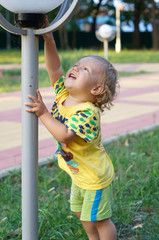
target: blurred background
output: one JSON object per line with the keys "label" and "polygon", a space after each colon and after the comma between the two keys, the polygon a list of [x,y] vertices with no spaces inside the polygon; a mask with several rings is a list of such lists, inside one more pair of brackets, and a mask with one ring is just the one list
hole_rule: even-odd
{"label": "blurred background", "polygon": [[[120,20],[121,38],[122,48],[133,49],[150,49],[159,50],[159,0],[89,0],[83,0],[78,11],[68,24],[67,24],[61,29],[55,32],[54,35],[58,48],[64,49],[83,48],[100,48],[103,46],[101,42],[98,41],[95,35],[95,31],[103,24],[108,24],[116,27],[116,18],[117,10],[120,9]],[[20,37],[11,34],[0,28],[0,49],[20,48]],[[7,11],[0,5],[0,12],[8,19],[13,23],[14,19],[13,14]],[[48,14],[50,21],[55,17],[59,9],[58,8]],[[109,43],[109,48],[115,48],[115,39]],[[44,39],[40,38],[40,48],[43,48],[43,40]]]}

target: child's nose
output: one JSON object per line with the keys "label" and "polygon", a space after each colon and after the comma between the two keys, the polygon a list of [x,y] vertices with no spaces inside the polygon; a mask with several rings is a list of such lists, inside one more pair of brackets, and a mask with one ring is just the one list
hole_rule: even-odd
{"label": "child's nose", "polygon": [[74,71],[78,72],[79,70],[77,66],[74,66],[73,69]]}

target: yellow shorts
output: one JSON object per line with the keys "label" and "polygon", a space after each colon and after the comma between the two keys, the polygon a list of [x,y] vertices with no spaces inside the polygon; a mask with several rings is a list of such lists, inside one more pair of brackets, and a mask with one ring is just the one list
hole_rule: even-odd
{"label": "yellow shorts", "polygon": [[97,190],[88,190],[82,189],[77,186],[73,183],[72,184],[71,188],[70,201],[71,207],[71,211],[76,212],[80,212],[81,214],[80,220],[83,221],[98,221],[106,219],[111,217],[112,215],[112,211],[111,207],[112,203],[112,184],[111,184],[107,187],[103,189]]}

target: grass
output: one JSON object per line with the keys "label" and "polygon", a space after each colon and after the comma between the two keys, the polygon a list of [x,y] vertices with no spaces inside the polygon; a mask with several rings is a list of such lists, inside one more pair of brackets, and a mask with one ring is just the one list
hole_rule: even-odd
{"label": "grass", "polygon": [[[118,233],[118,240],[159,240],[159,206],[158,202],[159,196],[159,172],[158,149],[158,145],[159,127],[154,130],[136,135],[127,136],[119,139],[118,141],[105,146],[107,152],[111,158],[115,169],[116,175],[114,183],[114,192],[113,215],[112,219],[117,227]],[[55,239],[56,240],[85,240],[87,237],[78,219],[70,212],[69,207],[70,177],[64,172],[59,169],[55,160],[46,166],[39,168],[39,240]],[[1,201],[0,210],[1,214],[0,219],[0,240],[15,239],[21,239],[21,173],[12,172],[10,175],[0,180],[0,197]]]}
{"label": "grass", "polygon": [[[16,91],[20,91],[21,89],[21,70],[2,70],[2,76],[0,76],[0,93]],[[46,87],[50,86],[50,82],[48,74],[46,70],[44,69],[40,69],[39,72],[39,87]],[[119,72],[119,77],[126,77],[136,75],[145,74],[149,72],[141,71],[139,72]],[[64,75],[66,73],[67,69],[71,66],[70,64],[66,64],[62,62],[64,71]]]}
{"label": "grass", "polygon": [[[109,58],[110,62],[115,63],[130,63],[135,62],[135,63],[139,62],[141,63],[145,62],[150,63],[159,62],[159,51],[151,50],[132,50],[124,49],[119,53],[117,54],[114,50],[110,49],[109,52]],[[64,61],[72,64],[78,60],[83,56],[90,54],[98,54],[102,56],[104,56],[104,54],[103,49],[99,50],[91,49],[74,49],[70,50],[67,50],[63,51],[59,50],[59,54],[60,56]],[[21,54],[20,49],[13,49],[8,51],[6,50],[0,50],[0,64],[1,64],[21,63]],[[44,54],[42,50],[40,50],[39,55],[39,61],[40,63],[44,63]]]}
{"label": "grass", "polygon": [[[151,50],[141,50],[143,51],[127,50],[126,49],[121,51],[118,55],[115,51],[111,50],[109,52],[109,60],[113,63],[121,63],[142,62],[148,62],[152,63],[155,62],[159,62],[159,52]],[[63,69],[65,74],[68,69],[83,56],[90,54],[98,54],[102,56],[104,55],[103,50],[85,49],[73,49],[75,50],[59,51],[59,53],[61,60]],[[2,70],[2,75],[4,76],[0,76],[0,93],[7,92],[16,91],[21,89],[21,71],[19,70]],[[15,49],[8,51],[4,50],[0,50],[0,64],[16,64],[21,62],[21,56],[20,49]],[[46,70],[43,69],[39,70],[39,87],[45,87],[50,86],[50,82]],[[133,72],[125,73],[119,73],[119,77],[129,76],[143,74],[148,72],[140,71],[142,72],[132,73]],[[40,63],[44,63],[44,52],[40,50],[39,55],[39,61]]]}
{"label": "grass", "polygon": [[[17,91],[21,90],[21,70],[2,70],[2,76],[0,78],[0,93],[8,92]],[[46,70],[40,69],[39,72],[39,87],[45,87],[50,86],[50,81]]]}

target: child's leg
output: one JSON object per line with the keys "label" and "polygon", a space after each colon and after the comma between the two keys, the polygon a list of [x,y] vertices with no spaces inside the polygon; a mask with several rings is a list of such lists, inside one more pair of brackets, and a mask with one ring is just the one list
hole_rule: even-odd
{"label": "child's leg", "polygon": [[[96,226],[94,222],[86,221],[81,221],[82,224],[86,232],[89,239],[90,240],[98,240],[100,239],[99,236]],[[75,214],[80,220],[81,213],[79,212],[75,212]]]}
{"label": "child's leg", "polygon": [[111,221],[110,219],[105,219],[105,220],[94,222],[99,234],[100,240],[115,240],[117,239],[117,235],[115,226],[114,225]]}
{"label": "child's leg", "polygon": [[[117,238],[116,229],[114,225],[110,219],[104,219],[106,220],[96,221],[98,222],[85,221],[81,221],[82,224],[86,232],[89,239],[90,240],[116,240]],[[75,212],[75,214],[80,220],[81,213],[79,212]]]}
{"label": "child's leg", "polygon": [[90,240],[100,240],[100,238],[95,224],[94,223],[94,222],[85,221],[81,221],[82,224],[86,232],[89,239]]}
{"label": "child's leg", "polygon": [[[81,189],[75,185],[72,185],[71,200],[71,209],[81,221],[82,224],[88,236],[89,240],[116,240],[116,230],[114,224],[110,221],[109,217],[110,218],[112,214],[111,208],[111,204],[112,188],[113,187],[109,186],[104,189],[99,190],[95,191],[92,191]],[[103,219],[105,220],[100,220]]]}

